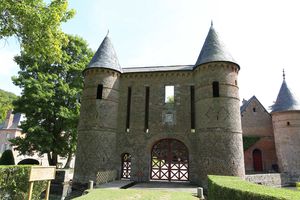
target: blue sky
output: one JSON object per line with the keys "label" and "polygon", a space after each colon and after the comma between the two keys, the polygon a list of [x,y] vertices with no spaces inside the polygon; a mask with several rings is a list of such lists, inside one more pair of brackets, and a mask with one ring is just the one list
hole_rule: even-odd
{"label": "blue sky", "polygon": [[[105,36],[108,30],[122,67],[133,66],[142,66],[188,64],[194,64],[200,51],[210,26],[211,20],[214,22],[214,26],[237,62],[241,68],[239,75],[240,97],[248,99],[255,94],[267,109],[276,99],[282,80],[282,69],[285,68],[287,84],[300,96],[299,79],[300,16],[299,7],[300,3],[296,0],[225,0],[129,0],[125,1],[117,0],[72,0],[69,6],[77,11],[75,18],[62,25],[65,32],[82,36],[89,44],[92,49],[96,50]],[[18,53],[18,42],[14,39],[10,39],[8,44],[3,41],[0,42],[0,88],[20,95],[20,90],[11,83],[10,77],[17,74],[18,66],[12,61],[12,57]]]}

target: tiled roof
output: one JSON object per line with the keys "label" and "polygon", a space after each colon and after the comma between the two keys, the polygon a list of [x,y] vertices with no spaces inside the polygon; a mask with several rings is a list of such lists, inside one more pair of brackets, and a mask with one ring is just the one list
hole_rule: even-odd
{"label": "tiled roof", "polygon": [[10,127],[11,129],[15,129],[19,127],[17,126],[19,126],[22,119],[22,114],[20,113],[15,113],[13,119],[13,121]]}
{"label": "tiled roof", "polygon": [[129,73],[146,72],[151,72],[174,71],[181,71],[192,70],[199,65],[206,63],[213,62],[224,61],[236,63],[232,57],[221,40],[220,39],[212,24],[211,26],[199,56],[195,65],[182,65],[162,66],[140,67],[135,67],[121,68],[116,53],[110,40],[108,36],[105,37],[97,51],[88,66],[85,70],[92,68],[103,68],[112,69],[119,72]]}
{"label": "tiled roof", "polygon": [[211,62],[220,61],[226,61],[236,63],[232,56],[231,55],[227,50],[224,44],[220,39],[212,24],[211,26],[207,36],[200,53],[195,65],[195,67],[196,67],[202,64]]}
{"label": "tiled roof", "polygon": [[194,66],[195,65],[174,65],[170,66],[157,66],[139,67],[133,67],[125,68],[125,67],[121,70],[123,70],[123,73],[127,73],[144,72],[154,72],[171,71],[192,71]]}
{"label": "tiled roof", "polygon": [[15,113],[14,115],[11,111],[9,114],[9,115],[13,115],[13,117],[12,122],[6,121],[11,119],[10,117],[0,125],[0,129],[18,129],[20,124],[20,122],[24,120],[24,115],[20,113]]}
{"label": "tiled roof", "polygon": [[257,101],[260,105],[265,111],[265,112],[269,113],[257,98],[255,95],[253,96],[247,101],[245,99],[245,101],[240,108],[240,111],[242,114],[245,110],[246,111],[247,108],[252,101]]}
{"label": "tiled roof", "polygon": [[100,46],[93,57],[88,66],[86,69],[93,68],[103,68],[112,69],[119,72],[122,72],[122,69],[119,63],[116,53],[110,40],[108,36],[106,36],[102,42]]}
{"label": "tiled roof", "polygon": [[284,79],[279,92],[275,104],[271,106],[272,112],[272,113],[275,112],[287,111],[298,110],[300,111],[300,102],[296,97],[291,91],[288,87],[285,80]]}

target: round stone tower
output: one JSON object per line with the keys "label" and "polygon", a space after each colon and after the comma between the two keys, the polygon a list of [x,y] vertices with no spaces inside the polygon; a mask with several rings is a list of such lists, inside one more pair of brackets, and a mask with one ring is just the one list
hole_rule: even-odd
{"label": "round stone tower", "polygon": [[226,49],[219,37],[212,24],[194,68],[194,73],[196,105],[196,132],[198,139],[198,150],[199,180],[205,188],[207,183],[207,175],[213,174],[224,175],[230,175],[244,177],[244,166],[243,148],[240,110],[239,89],[237,83],[238,73],[240,68]]}
{"label": "round stone tower", "polygon": [[120,66],[113,46],[108,36],[106,36],[89,64],[83,72],[84,78],[84,87],[81,102],[81,108],[78,129],[78,137],[74,177],[74,183],[86,183],[90,180],[105,182],[116,178],[115,161],[116,163],[116,145],[117,119],[119,96],[119,78],[122,70]]}
{"label": "round stone tower", "polygon": [[296,97],[291,91],[287,85],[284,72],[283,73],[283,81],[278,95],[275,104],[271,107],[273,112],[271,112],[274,131],[274,136],[278,160],[279,168],[281,172],[286,173],[292,178],[299,178],[300,174],[300,157],[299,159],[300,151],[300,101]]}

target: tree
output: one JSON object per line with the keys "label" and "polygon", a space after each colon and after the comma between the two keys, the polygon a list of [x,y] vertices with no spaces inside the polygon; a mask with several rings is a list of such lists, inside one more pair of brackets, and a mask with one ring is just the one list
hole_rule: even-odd
{"label": "tree", "polygon": [[0,89],[0,124],[4,121],[8,111],[13,108],[12,102],[17,99],[17,96],[14,94],[10,92],[6,92],[6,91]]}
{"label": "tree", "polygon": [[10,150],[5,150],[2,155],[0,159],[0,165],[15,165],[14,157],[12,151]]}
{"label": "tree", "polygon": [[69,162],[76,147],[77,134],[76,129],[78,121],[80,105],[78,98],[81,93],[83,85],[82,70],[86,67],[92,56],[93,52],[87,47],[87,43],[82,39],[76,36],[67,35],[68,43],[62,50],[62,58],[60,62],[50,63],[45,61],[25,52],[21,52],[20,56],[15,57],[15,60],[20,67],[20,71],[18,73],[18,77],[13,78],[14,84],[22,88],[22,94],[20,98],[14,102],[15,112],[25,113],[26,119],[20,126],[25,134],[25,137],[21,137],[11,140],[16,149],[22,154],[32,155],[35,151],[41,154],[47,153],[49,165],[57,165],[57,156],[68,157]]}
{"label": "tree", "polygon": [[67,43],[67,38],[62,31],[60,26],[62,22],[66,22],[68,19],[72,18],[74,14],[74,10],[68,10],[68,0],[52,0],[48,5],[42,0],[1,0],[0,9],[0,40],[12,36],[16,36],[20,42],[21,50],[25,53],[29,53],[42,60],[46,60],[52,62],[59,61],[62,57],[62,46]]}

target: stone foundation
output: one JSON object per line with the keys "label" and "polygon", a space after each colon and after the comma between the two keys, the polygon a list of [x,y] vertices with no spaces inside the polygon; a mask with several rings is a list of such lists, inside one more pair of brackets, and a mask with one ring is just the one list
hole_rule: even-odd
{"label": "stone foundation", "polygon": [[271,173],[269,174],[257,174],[247,175],[245,176],[245,180],[246,180],[253,183],[269,186],[278,187],[291,185],[295,183],[295,181],[292,181],[296,178],[283,173]]}

